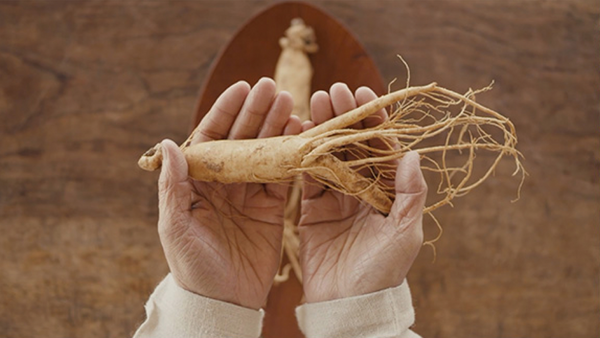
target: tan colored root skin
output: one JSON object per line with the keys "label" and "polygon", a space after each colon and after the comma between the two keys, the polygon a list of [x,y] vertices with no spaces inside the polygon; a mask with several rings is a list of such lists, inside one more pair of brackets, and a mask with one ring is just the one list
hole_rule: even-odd
{"label": "tan colored root skin", "polygon": [[216,181],[223,183],[254,182],[258,183],[281,182],[291,180],[300,172],[306,172],[322,182],[337,182],[339,190],[351,195],[355,195],[373,206],[378,210],[385,213],[389,212],[392,202],[387,196],[377,185],[349,168],[334,156],[329,154],[321,156],[310,162],[303,161],[305,154],[299,151],[309,143],[304,138],[293,136],[283,136],[263,139],[239,140],[224,140],[200,143],[189,147],[183,151],[189,168],[189,176],[195,180],[211,182]]}
{"label": "tan colored root skin", "polygon": [[311,83],[313,72],[308,53],[313,53],[317,51],[318,47],[315,42],[315,35],[313,29],[305,24],[301,19],[293,19],[290,28],[286,29],[285,37],[281,38],[279,42],[282,50],[276,66],[274,78],[277,87],[277,91],[286,91],[290,93],[294,100],[293,113],[299,117],[303,121],[310,120],[310,111],[309,106],[311,90]]}
{"label": "tan colored root skin", "polygon": [[183,151],[189,168],[189,176],[196,180],[209,182],[216,181],[223,183],[252,182],[260,183],[279,182],[288,180],[296,174],[295,169],[299,168],[303,155],[297,152],[307,140],[296,136],[281,136],[272,138],[241,140],[222,140],[199,143],[188,147]]}
{"label": "tan colored root skin", "polygon": [[156,170],[160,168],[162,163],[162,149],[159,143],[155,145],[155,146],[151,148],[142,155],[138,161],[138,166],[142,169],[148,171],[152,171]]}
{"label": "tan colored root skin", "polygon": [[[433,91],[437,85],[433,83],[426,86],[416,87],[411,87],[388,94],[350,111],[345,114],[336,117],[322,124],[304,132],[297,136],[309,140],[320,135],[328,132],[346,128],[357,122],[358,122],[380,110],[395,103],[416,95]],[[151,171],[159,169],[162,162],[162,153],[160,150],[160,143],[144,153],[137,164],[144,170]],[[196,128],[190,135],[180,148],[185,152],[194,136],[197,131]],[[236,140],[235,142],[245,141],[246,142],[252,140]],[[221,141],[211,141],[214,142],[223,142]]]}

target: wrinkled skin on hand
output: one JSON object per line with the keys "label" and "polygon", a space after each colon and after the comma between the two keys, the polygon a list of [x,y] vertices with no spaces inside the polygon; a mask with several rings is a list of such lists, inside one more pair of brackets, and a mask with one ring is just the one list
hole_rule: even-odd
{"label": "wrinkled skin on hand", "polygon": [[[302,268],[304,293],[307,302],[319,302],[365,294],[401,285],[423,242],[422,219],[427,187],[420,169],[418,153],[409,153],[398,162],[395,182],[387,182],[394,185],[396,193],[395,200],[389,215],[384,216],[368,205],[362,204],[355,198],[321,186],[305,175],[301,216],[299,227],[301,245],[300,258]],[[359,88],[354,96],[344,84],[334,84],[329,93],[319,91],[313,95],[311,106],[312,120],[316,125],[374,99],[375,95],[369,88]],[[383,121],[387,115],[382,111],[352,127],[357,128],[370,127]]]}
{"label": "wrinkled skin on hand", "polygon": [[[170,269],[176,281],[182,288],[197,294],[258,310],[264,305],[279,265],[283,227],[283,215],[287,186],[276,184],[226,184],[194,181],[188,178],[187,164],[182,153],[175,143],[166,139],[162,144],[164,156],[159,182],[159,234]],[[201,123],[192,144],[213,140],[258,138],[294,134],[301,130],[300,120],[291,116],[292,98],[287,92],[275,93],[275,83],[269,79],[261,79],[252,89],[245,81],[234,84],[221,95]]]}

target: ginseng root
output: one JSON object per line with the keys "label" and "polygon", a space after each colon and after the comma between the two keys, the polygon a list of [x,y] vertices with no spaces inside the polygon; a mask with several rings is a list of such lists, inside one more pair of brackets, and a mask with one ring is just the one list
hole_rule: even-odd
{"label": "ginseng root", "polygon": [[[522,156],[516,148],[517,138],[515,127],[509,119],[475,101],[475,95],[491,88],[459,94],[433,83],[425,86],[410,87],[384,95],[368,103],[319,125],[298,135],[246,140],[220,140],[201,143],[189,146],[187,140],[181,147],[189,166],[189,175],[196,180],[227,183],[240,182],[270,183],[277,182],[290,182],[298,174],[305,173],[333,189],[356,197],[383,213],[389,213],[394,197],[393,185],[386,184],[396,176],[394,162],[409,151],[417,151],[421,156],[422,169],[440,174],[437,192],[442,197],[426,207],[423,212],[428,213],[451,202],[453,198],[464,195],[479,185],[492,174],[502,157],[507,156],[514,160],[516,168],[514,174],[525,173],[520,161]],[[137,164],[146,171],[160,168],[162,155],[159,144],[143,155]],[[350,126],[389,106],[389,118],[375,127],[364,129],[351,129]],[[476,155],[481,157],[488,169],[474,170]],[[475,172],[484,174],[475,177]]]}

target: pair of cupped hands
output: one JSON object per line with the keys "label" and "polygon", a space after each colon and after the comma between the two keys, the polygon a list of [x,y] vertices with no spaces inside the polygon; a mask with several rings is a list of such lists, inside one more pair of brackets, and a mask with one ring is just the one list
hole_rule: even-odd
{"label": "pair of cupped hands", "polygon": [[[163,167],[159,179],[159,235],[171,273],[180,287],[196,294],[257,310],[264,306],[280,263],[283,233],[284,209],[289,185],[248,183],[226,184],[194,181],[188,177],[188,167],[183,154],[172,140],[163,140]],[[311,303],[361,295],[401,285],[423,242],[422,217],[427,188],[420,169],[418,153],[407,153],[397,164],[395,183],[396,196],[390,213],[386,216],[353,197],[328,189],[305,175],[299,224],[300,260],[303,276],[303,289],[306,302]],[[345,84],[335,83],[328,92],[318,91],[311,98],[311,120],[303,123],[292,114],[293,100],[288,92],[276,92],[274,80],[263,78],[252,87],[247,82],[237,82],[222,93],[200,124],[192,144],[222,139],[245,139],[297,134],[377,98],[372,90],[362,86],[353,94]],[[364,128],[382,122],[388,115],[382,110],[353,128]]]}

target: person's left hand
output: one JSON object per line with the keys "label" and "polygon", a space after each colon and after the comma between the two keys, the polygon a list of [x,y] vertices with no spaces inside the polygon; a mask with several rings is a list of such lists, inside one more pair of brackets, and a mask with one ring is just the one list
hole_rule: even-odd
{"label": "person's left hand", "polygon": [[[177,283],[186,290],[211,298],[237,304],[248,308],[259,309],[264,305],[279,265],[282,241],[284,206],[288,185],[270,184],[227,184],[194,181],[188,178],[188,166],[182,153],[173,141],[166,140],[162,142],[163,154],[163,165],[159,181],[159,234],[170,269]],[[240,139],[259,138],[299,133],[301,126],[298,117],[290,117],[293,104],[291,96],[284,92],[276,94],[274,81],[262,78],[252,89],[245,81],[233,85],[220,96],[200,125],[192,144],[222,139]]]}

